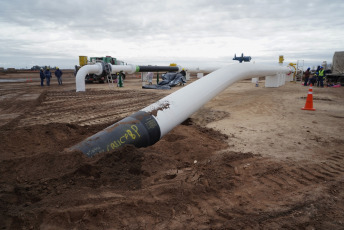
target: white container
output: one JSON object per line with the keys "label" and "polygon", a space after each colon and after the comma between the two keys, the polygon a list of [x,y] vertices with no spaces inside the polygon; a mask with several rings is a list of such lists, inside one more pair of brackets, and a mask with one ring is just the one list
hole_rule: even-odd
{"label": "white container", "polygon": [[265,79],[265,87],[278,87],[279,85],[279,81],[277,73],[276,75],[272,76],[266,76]]}
{"label": "white container", "polygon": [[190,73],[188,72],[186,72],[186,79],[187,81],[190,80]]}

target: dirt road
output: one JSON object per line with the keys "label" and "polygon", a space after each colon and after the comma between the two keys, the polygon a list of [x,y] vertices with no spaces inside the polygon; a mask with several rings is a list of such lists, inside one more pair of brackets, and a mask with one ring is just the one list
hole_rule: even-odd
{"label": "dirt road", "polygon": [[[130,146],[121,150],[89,158],[78,152],[69,153],[64,150],[119,120],[154,102],[179,88],[167,91],[141,89],[141,81],[135,76],[128,76],[122,88],[113,88],[105,84],[86,85],[86,93],[76,93],[73,73],[66,73],[63,77],[64,85],[58,86],[55,78],[50,87],[39,85],[38,74],[17,73],[0,75],[0,79],[24,79],[20,82],[0,83],[0,228],[5,229],[283,229],[344,229],[344,125],[344,88],[314,88],[314,106],[317,111],[306,111],[299,109],[305,105],[308,88],[294,83],[289,83],[279,88],[256,87],[249,80],[236,83],[221,93],[185,122],[177,127],[153,146],[137,149]],[[196,95],[188,100],[196,100]]]}

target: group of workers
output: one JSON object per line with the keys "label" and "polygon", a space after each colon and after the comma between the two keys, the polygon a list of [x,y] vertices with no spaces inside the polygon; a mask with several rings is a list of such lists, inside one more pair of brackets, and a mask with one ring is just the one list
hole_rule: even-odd
{"label": "group of workers", "polygon": [[305,76],[304,82],[304,86],[310,85],[311,83],[314,87],[315,85],[318,87],[324,87],[324,82],[326,78],[326,76],[324,68],[322,66],[318,66],[318,67],[316,71],[312,77],[311,74],[310,68],[307,69],[304,74]]}
{"label": "group of workers", "polygon": [[[44,86],[44,81],[46,78],[46,82],[47,86],[50,86],[50,80],[52,76],[51,71],[50,73],[50,69],[48,66],[43,72],[43,68],[40,69],[41,86]],[[62,76],[63,74],[61,70],[57,67],[54,73],[57,78],[58,84],[61,85],[62,85]]]}

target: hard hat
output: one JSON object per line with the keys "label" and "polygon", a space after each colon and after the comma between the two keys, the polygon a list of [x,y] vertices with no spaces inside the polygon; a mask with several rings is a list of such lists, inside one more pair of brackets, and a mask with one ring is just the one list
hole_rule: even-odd
{"label": "hard hat", "polygon": [[56,69],[59,69],[59,67],[56,67]]}
{"label": "hard hat", "polygon": [[319,68],[324,68],[322,66]]}

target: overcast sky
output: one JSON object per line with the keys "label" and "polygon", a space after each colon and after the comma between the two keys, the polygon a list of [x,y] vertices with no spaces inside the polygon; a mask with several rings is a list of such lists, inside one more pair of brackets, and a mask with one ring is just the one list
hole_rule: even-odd
{"label": "overcast sky", "polygon": [[334,51],[344,51],[344,0],[234,0],[95,0],[60,0],[56,1],[38,0],[0,0],[0,67],[30,68],[34,65],[49,65],[64,68],[72,68],[78,63],[78,56],[112,56],[131,64],[167,65],[173,62],[183,66],[221,66],[231,62],[235,53],[248,55],[257,63],[278,63],[278,55],[284,55],[286,63],[304,60],[305,66],[320,65],[324,60],[331,64]]}

